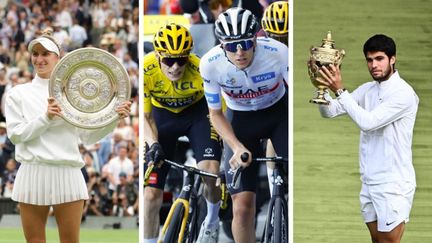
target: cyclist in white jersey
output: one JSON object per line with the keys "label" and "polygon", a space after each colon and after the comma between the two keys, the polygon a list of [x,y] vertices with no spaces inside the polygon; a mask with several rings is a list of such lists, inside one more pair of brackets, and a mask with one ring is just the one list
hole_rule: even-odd
{"label": "cyclist in white jersey", "polygon": [[[227,182],[231,181],[233,170],[240,166],[244,168],[240,181],[241,185],[236,189],[229,187],[233,201],[233,216],[232,229],[235,242],[255,242],[254,228],[256,179],[258,175],[258,163],[251,163],[251,158],[263,156],[264,152],[261,145],[260,140],[270,138],[278,155],[288,157],[288,101],[286,88],[288,77],[288,50],[287,46],[277,41],[267,38],[257,39],[256,34],[259,28],[256,18],[250,11],[240,8],[232,8],[219,15],[215,25],[215,33],[222,44],[212,48],[200,61],[200,71],[204,81],[204,89],[212,123],[225,142],[232,150],[234,155],[224,160]],[[222,112],[222,97],[225,101],[227,106],[227,118]],[[245,153],[249,154],[249,159],[243,163],[240,156]]]}

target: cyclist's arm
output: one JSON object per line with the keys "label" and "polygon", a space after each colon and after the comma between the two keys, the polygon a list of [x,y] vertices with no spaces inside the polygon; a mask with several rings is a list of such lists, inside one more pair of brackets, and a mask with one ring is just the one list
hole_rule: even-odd
{"label": "cyclist's arm", "polygon": [[251,162],[251,155],[246,163],[242,162],[240,156],[245,152],[250,154],[250,151],[246,149],[244,145],[239,141],[235,135],[232,127],[224,115],[221,109],[211,109],[210,107],[209,111],[212,124],[218,133],[222,138],[229,146],[233,151],[234,155],[230,160],[230,165],[233,167],[238,167],[235,165],[241,165],[246,168]]}
{"label": "cyclist's arm", "polygon": [[151,145],[156,142],[158,141],[158,133],[155,121],[151,112],[144,112],[144,141]]}
{"label": "cyclist's arm", "polygon": [[156,124],[151,111],[152,111],[151,96],[149,85],[150,81],[150,79],[146,82],[144,82],[144,141],[148,143],[150,147],[154,142],[157,142],[158,138],[158,133],[157,129]]}

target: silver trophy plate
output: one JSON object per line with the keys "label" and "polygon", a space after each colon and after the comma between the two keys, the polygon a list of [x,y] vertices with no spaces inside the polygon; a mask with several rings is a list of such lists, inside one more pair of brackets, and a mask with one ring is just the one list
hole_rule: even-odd
{"label": "silver trophy plate", "polygon": [[57,100],[62,110],[62,118],[74,126],[87,129],[95,129],[103,127],[111,123],[120,117],[114,109],[119,105],[130,98],[131,94],[130,80],[127,72],[123,65],[119,62],[115,56],[101,49],[93,48],[81,48],[69,53],[61,59],[54,69],[49,82],[49,95]]}

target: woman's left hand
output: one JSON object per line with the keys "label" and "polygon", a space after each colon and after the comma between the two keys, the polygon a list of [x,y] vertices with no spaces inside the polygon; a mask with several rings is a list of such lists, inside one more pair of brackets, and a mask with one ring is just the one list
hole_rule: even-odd
{"label": "woman's left hand", "polygon": [[119,115],[121,119],[124,118],[128,117],[130,113],[131,109],[131,101],[127,100],[128,101],[125,101],[116,108],[116,111]]}

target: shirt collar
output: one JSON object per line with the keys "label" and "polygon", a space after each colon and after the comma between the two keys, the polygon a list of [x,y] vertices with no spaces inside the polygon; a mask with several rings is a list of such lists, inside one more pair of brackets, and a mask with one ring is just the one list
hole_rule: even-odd
{"label": "shirt collar", "polygon": [[48,86],[49,82],[49,79],[45,79],[41,78],[36,74],[35,78],[33,79],[33,83],[39,85],[44,86]]}
{"label": "shirt collar", "polygon": [[400,81],[400,77],[398,71],[399,70],[395,70],[395,71],[390,77],[388,80],[381,82],[377,82],[377,83],[380,88],[385,88],[392,85],[394,83],[398,81],[399,79]]}

